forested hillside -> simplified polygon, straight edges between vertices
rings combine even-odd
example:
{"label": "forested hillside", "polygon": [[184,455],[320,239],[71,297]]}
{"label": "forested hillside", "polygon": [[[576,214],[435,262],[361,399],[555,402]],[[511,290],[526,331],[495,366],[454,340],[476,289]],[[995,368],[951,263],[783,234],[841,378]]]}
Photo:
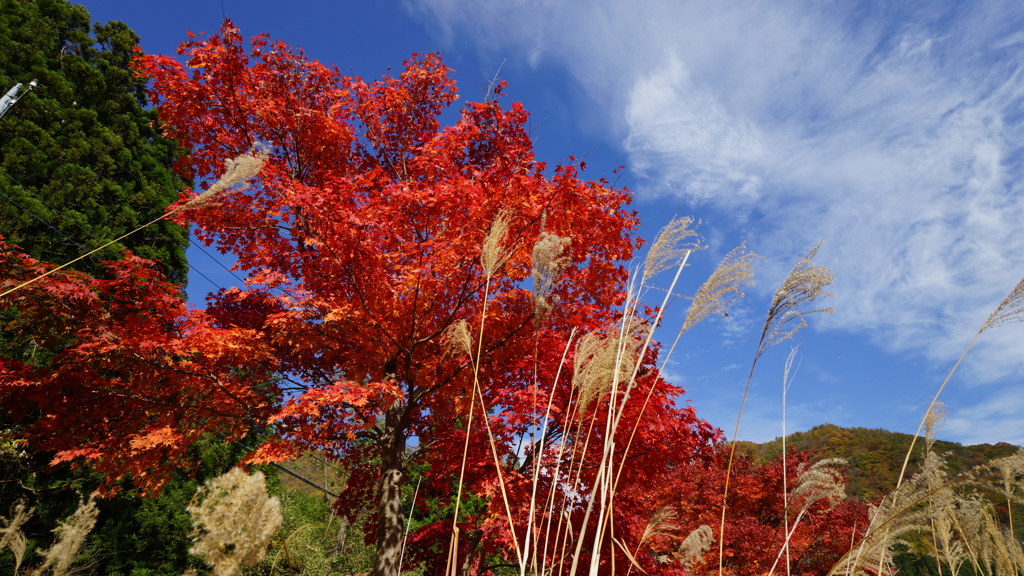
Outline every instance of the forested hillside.
{"label": "forested hillside", "polygon": [[[905,456],[911,445],[912,435],[859,427],[845,428],[826,423],[788,436],[786,444],[811,455],[812,461],[828,458],[843,458],[849,463],[847,492],[850,496],[869,501],[876,500],[894,489]],[[933,449],[945,459],[947,472],[957,474],[994,459],[1014,454],[1022,448],[1004,442],[964,446],[960,443],[938,440]],[[781,437],[773,441],[752,446],[758,459],[773,459],[781,453]],[[923,444],[918,440],[908,468],[908,475],[915,474],[923,461]]]}

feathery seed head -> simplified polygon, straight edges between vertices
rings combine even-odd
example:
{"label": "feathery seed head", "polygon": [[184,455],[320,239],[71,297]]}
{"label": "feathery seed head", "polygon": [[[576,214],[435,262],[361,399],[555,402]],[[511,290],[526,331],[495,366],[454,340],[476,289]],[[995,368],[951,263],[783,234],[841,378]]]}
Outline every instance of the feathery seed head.
{"label": "feathery seed head", "polygon": [[695,563],[700,561],[705,553],[710,549],[714,539],[714,534],[712,528],[707,525],[702,525],[690,533],[687,537],[680,545],[677,550],[680,561],[684,566],[689,567]]}
{"label": "feathery seed head", "polygon": [[0,516],[0,522],[3,526],[0,530],[0,551],[10,549],[15,559],[15,565],[14,574],[17,574],[27,546],[27,538],[20,527],[27,522],[34,512],[34,508],[26,509],[24,501],[20,501],[16,504],[10,519]]}
{"label": "feathery seed head", "polygon": [[180,207],[179,210],[189,210],[202,208],[208,206],[220,196],[233,187],[244,184],[256,176],[261,170],[269,157],[266,148],[257,143],[247,153],[232,159],[225,160],[225,170],[221,177],[203,193]]}
{"label": "feathery seed head", "polygon": [[637,322],[624,338],[596,333],[587,333],[579,342],[574,360],[574,369],[573,384],[579,392],[579,416],[582,418],[587,407],[593,399],[601,397],[616,382],[622,382],[630,376],[646,334],[647,326]]}
{"label": "feathery seed head", "polygon": [[651,538],[661,536],[666,536],[680,528],[673,522],[677,516],[676,512],[669,506],[664,506],[655,511],[647,524],[640,540],[641,544]]}
{"label": "feathery seed head", "polygon": [[930,452],[936,440],[936,436],[948,417],[949,413],[947,406],[940,401],[935,401],[925,417],[925,430],[926,452]]}
{"label": "feathery seed head", "polygon": [[829,297],[834,293],[824,293],[824,288],[834,283],[834,275],[825,267],[813,265],[813,258],[823,242],[819,241],[796,265],[777,290],[769,310],[762,333],[761,343],[757,352],[758,357],[768,349],[782,341],[790,338],[807,324],[804,315],[817,312],[830,313],[835,311],[831,308],[821,308],[808,311],[801,310],[799,306],[813,301],[820,296]]}
{"label": "feathery seed head", "polygon": [[[643,282],[645,282],[663,270],[674,265],[682,259],[687,252],[706,249],[700,242],[702,238],[694,229],[689,229],[694,220],[688,216],[679,218],[675,218],[662,229],[649,251],[644,264]],[[700,224],[699,220],[694,228]]]}
{"label": "feathery seed head", "polygon": [[465,354],[471,356],[473,347],[469,324],[465,319],[459,319],[447,327],[443,334],[443,342],[446,354],[454,355]]}
{"label": "feathery seed head", "polygon": [[742,244],[728,253],[705,283],[700,287],[694,297],[682,329],[685,332],[712,314],[724,314],[730,306],[744,296],[743,287],[748,285],[753,286],[753,267],[761,257],[752,252],[746,252],[745,244]]}
{"label": "feathery seed head", "polygon": [[535,245],[532,254],[533,268],[532,272],[535,309],[535,317],[538,322],[553,306],[550,296],[558,276],[569,261],[568,257],[563,254],[571,242],[570,238],[542,232]]}
{"label": "feathery seed head", "polygon": [[835,467],[847,465],[847,461],[839,458],[829,458],[818,461],[813,465],[800,471],[798,475],[797,485],[792,494],[793,501],[804,499],[803,507],[808,508],[816,502],[827,499],[831,508],[846,498],[842,472]]}
{"label": "feathery seed head", "polygon": [[249,567],[261,560],[270,539],[282,522],[279,499],[268,496],[262,473],[246,474],[239,468],[234,468],[228,472],[208,482],[205,488],[200,488],[187,509],[193,520],[193,536],[195,543],[189,553],[205,558],[215,576],[237,576],[243,567]]}
{"label": "feathery seed head", "polygon": [[86,502],[82,502],[70,518],[62,522],[53,532],[59,536],[57,542],[46,551],[41,553],[46,559],[43,565],[37,569],[37,573],[43,574],[47,569],[52,567],[54,576],[62,576],[66,574],[96,522],[98,511],[93,496]]}
{"label": "feathery seed head", "polygon": [[484,241],[481,256],[481,263],[488,278],[492,277],[495,271],[505,263],[510,255],[504,243],[514,213],[507,209],[503,209],[498,212]]}
{"label": "feathery seed head", "polygon": [[1024,279],[1022,279],[1002,302],[986,321],[982,327],[981,331],[1000,326],[1006,324],[1018,322],[1024,320]]}

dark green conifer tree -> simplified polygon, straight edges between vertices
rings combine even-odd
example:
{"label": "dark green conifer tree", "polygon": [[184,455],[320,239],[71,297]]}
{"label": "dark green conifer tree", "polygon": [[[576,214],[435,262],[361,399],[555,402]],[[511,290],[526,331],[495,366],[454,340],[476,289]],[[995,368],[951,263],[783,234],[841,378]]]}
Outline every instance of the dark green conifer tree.
{"label": "dark green conifer tree", "polygon": [[[134,75],[129,63],[140,39],[122,22],[92,25],[86,8],[61,0],[0,0],[0,89],[4,92],[16,84],[38,79],[39,85],[14,105],[0,121],[0,211],[0,235],[39,260],[62,264],[159,216],[176,197],[187,184],[172,173],[171,164],[184,154],[177,144],[159,134],[155,111],[145,109],[145,80]],[[100,259],[116,260],[126,247],[143,258],[161,261],[170,280],[185,284],[187,231],[164,220],[77,264],[76,269],[101,275]]]}
{"label": "dark green conifer tree", "polygon": [[[175,142],[160,135],[155,111],[145,109],[145,79],[135,77],[129,63],[140,39],[123,23],[92,24],[88,10],[65,0],[0,0],[0,94],[36,78],[39,85],[0,117],[0,236],[40,260],[61,265],[158,217],[188,184],[174,174],[170,166],[186,153]],[[178,574],[197,561],[188,557],[190,523],[185,508],[198,483],[233,467],[242,454],[212,438],[193,453],[195,469],[181,472],[160,498],[143,500],[128,488],[115,498],[100,502],[100,518],[85,546],[77,572],[98,574]],[[50,545],[57,522],[72,513],[80,500],[95,488],[99,480],[87,468],[49,467],[50,454],[37,453],[16,439],[20,425],[4,409],[0,397],[0,516],[6,517],[19,500],[36,509],[24,530],[30,541],[22,571],[40,563],[38,551]],[[71,266],[96,277],[105,274],[100,261],[119,259],[127,248],[144,258],[160,261],[169,279],[185,285],[187,231],[163,220]],[[37,349],[32,342],[14,342],[3,333],[3,326],[17,310],[0,310],[0,353],[37,364],[46,362],[53,351]],[[9,550],[0,552],[0,573],[12,573],[14,557]]]}

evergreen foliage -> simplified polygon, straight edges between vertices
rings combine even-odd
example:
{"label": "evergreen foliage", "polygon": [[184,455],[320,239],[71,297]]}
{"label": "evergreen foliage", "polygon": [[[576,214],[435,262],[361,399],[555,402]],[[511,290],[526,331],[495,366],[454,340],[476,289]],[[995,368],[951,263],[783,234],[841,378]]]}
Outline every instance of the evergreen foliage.
{"label": "evergreen foliage", "polygon": [[[171,164],[184,154],[176,143],[160,135],[154,111],[145,109],[145,79],[135,76],[129,64],[140,39],[122,22],[92,25],[87,9],[64,0],[0,0],[0,88],[4,92],[16,84],[38,79],[38,87],[15,104],[0,121],[0,203],[0,235],[37,259],[62,264],[159,216],[187,185],[171,171]],[[103,273],[98,261],[117,259],[126,247],[141,257],[162,261],[167,278],[184,285],[186,278],[186,230],[172,223],[160,222],[78,263],[75,268],[95,275]]]}

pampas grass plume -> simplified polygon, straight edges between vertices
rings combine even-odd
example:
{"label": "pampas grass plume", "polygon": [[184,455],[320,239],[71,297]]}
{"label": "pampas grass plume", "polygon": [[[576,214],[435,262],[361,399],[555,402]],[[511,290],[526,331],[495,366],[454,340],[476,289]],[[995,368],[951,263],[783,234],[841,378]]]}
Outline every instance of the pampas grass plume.
{"label": "pampas grass plume", "polygon": [[43,574],[48,568],[52,568],[54,576],[62,576],[66,574],[96,522],[98,511],[94,498],[90,497],[87,502],[82,502],[70,518],[59,525],[54,531],[58,538],[57,542],[47,551],[41,553],[46,559],[43,565],[38,568],[35,573]]}
{"label": "pampas grass plume", "polygon": [[259,472],[249,475],[236,467],[228,472],[208,482],[204,488],[200,488],[187,509],[193,520],[193,536],[195,543],[189,553],[202,557],[210,565],[215,576],[238,576],[243,567],[251,567],[262,559],[270,539],[282,523],[279,498],[267,496],[263,474]]}

